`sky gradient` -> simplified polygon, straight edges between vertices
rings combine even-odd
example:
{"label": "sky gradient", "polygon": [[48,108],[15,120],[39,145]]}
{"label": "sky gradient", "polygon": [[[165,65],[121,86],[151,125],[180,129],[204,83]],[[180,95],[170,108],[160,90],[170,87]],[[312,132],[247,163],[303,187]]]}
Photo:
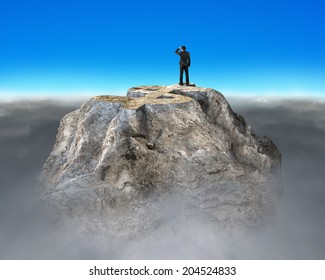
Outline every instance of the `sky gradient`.
{"label": "sky gradient", "polygon": [[0,4],[0,98],[14,96],[74,96],[102,94],[124,94],[129,87],[140,85],[170,85],[178,82],[178,57],[173,53],[178,46],[185,45],[191,54],[190,80],[200,86],[215,88],[226,95],[290,96],[325,97],[325,37],[324,2],[312,0],[308,1],[279,0],[269,1],[209,1],[205,0],[197,1],[110,1],[95,0],[91,1],[32,1],[4,0]]}

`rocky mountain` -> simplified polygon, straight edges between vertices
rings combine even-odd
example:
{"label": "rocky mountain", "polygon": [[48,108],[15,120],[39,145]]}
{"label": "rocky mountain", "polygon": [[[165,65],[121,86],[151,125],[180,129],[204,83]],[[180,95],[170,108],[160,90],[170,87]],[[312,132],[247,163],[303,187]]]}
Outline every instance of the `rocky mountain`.
{"label": "rocky mountain", "polygon": [[208,224],[217,231],[224,230],[245,229],[263,224],[273,215],[282,192],[280,175],[281,154],[269,137],[258,137],[241,116],[233,112],[226,99],[221,93],[209,88],[174,86],[142,86],[129,89],[127,96],[97,96],[92,98],[79,109],[66,115],[61,121],[55,145],[44,166],[40,179],[43,186],[45,199],[48,206],[56,215],[61,223],[81,233],[100,233],[122,239],[139,238],[154,231],[159,227],[172,223],[177,224],[182,219],[199,221]]}

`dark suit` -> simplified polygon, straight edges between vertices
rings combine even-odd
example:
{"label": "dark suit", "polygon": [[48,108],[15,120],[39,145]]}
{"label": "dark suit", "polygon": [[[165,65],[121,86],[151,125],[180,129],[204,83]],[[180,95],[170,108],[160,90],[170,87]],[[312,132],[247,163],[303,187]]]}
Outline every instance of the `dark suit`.
{"label": "dark suit", "polygon": [[190,66],[191,61],[190,60],[190,53],[186,51],[181,51],[179,48],[174,52],[180,56],[180,60],[179,65],[180,63],[180,84],[183,84],[183,73],[185,70],[186,78],[186,84],[189,85],[189,74],[188,69]]}

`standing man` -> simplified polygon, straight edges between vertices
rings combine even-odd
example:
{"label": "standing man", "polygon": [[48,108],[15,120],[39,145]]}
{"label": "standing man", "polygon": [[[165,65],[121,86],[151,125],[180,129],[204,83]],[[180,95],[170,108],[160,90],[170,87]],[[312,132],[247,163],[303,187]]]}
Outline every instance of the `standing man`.
{"label": "standing man", "polygon": [[180,80],[179,85],[183,85],[183,73],[185,70],[186,78],[186,84],[188,87],[189,83],[189,74],[188,69],[190,66],[190,53],[186,51],[186,47],[184,46],[183,46],[179,48],[174,52],[180,56],[180,63],[179,61],[180,67]]}

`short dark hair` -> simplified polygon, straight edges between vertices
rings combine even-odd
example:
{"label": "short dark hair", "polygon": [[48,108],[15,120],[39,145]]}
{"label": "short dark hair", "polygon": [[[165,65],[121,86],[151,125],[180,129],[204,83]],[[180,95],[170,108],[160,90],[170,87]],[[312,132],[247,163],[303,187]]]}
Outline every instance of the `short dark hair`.
{"label": "short dark hair", "polygon": [[186,46],[182,46],[181,48],[185,51],[186,50]]}

